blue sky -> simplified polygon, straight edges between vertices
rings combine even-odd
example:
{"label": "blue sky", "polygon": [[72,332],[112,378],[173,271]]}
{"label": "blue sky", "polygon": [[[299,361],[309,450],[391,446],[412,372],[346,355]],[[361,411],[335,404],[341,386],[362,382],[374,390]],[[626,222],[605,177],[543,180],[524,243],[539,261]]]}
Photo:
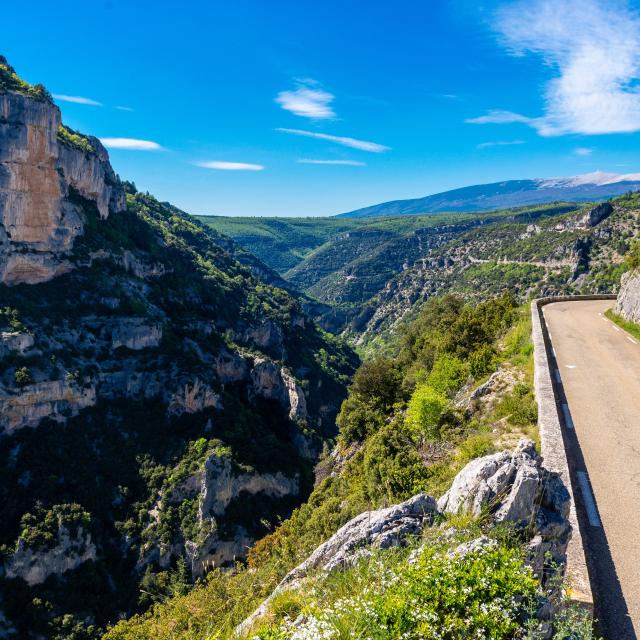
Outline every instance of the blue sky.
{"label": "blue sky", "polygon": [[518,178],[563,176],[598,170],[622,173],[640,172],[640,21],[634,5],[615,0],[437,1],[278,1],[190,2],[97,0],[93,2],[32,0],[3,6],[0,28],[0,50],[26,81],[43,83],[55,94],[67,125],[107,140],[114,169],[124,178],[192,213],[228,215],[329,215],[392,199],[416,197],[460,186]]}

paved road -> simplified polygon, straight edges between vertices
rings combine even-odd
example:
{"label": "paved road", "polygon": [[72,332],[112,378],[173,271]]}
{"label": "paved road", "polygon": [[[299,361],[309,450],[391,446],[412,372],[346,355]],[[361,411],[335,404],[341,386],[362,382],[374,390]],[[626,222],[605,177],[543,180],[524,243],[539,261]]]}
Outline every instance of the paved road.
{"label": "paved road", "polygon": [[612,306],[612,300],[553,303],[543,309],[556,357],[559,395],[571,452],[576,499],[580,516],[586,526],[586,543],[596,602],[596,613],[601,623],[601,631],[608,640],[634,640],[640,636],[640,344],[604,317],[604,311]]}

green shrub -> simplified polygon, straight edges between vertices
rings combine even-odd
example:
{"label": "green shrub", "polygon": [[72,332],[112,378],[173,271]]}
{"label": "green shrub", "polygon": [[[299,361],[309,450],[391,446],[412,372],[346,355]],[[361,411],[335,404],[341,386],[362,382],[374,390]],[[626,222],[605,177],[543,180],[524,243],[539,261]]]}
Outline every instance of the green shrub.
{"label": "green shrub", "polygon": [[429,440],[438,440],[441,436],[440,428],[442,416],[449,407],[449,402],[445,395],[427,384],[424,384],[415,390],[409,402],[406,417],[406,424],[411,433],[418,438],[425,438]]}
{"label": "green shrub", "polygon": [[460,388],[467,378],[469,371],[469,367],[456,356],[446,353],[442,353],[436,358],[431,371],[427,378],[427,384],[436,391],[444,395],[451,397]]}
{"label": "green shrub", "polygon": [[14,374],[15,381],[18,387],[23,387],[29,385],[32,381],[32,377],[29,369],[25,366],[24,366],[17,369]]}

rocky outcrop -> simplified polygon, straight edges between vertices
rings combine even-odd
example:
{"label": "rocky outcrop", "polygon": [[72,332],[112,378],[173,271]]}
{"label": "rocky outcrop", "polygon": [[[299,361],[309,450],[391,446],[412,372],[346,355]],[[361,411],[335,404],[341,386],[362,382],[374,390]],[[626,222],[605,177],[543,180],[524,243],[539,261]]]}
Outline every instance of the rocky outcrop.
{"label": "rocky outcrop", "polygon": [[34,337],[29,333],[14,331],[4,331],[0,333],[0,357],[11,352],[15,352],[23,356],[34,344]]}
{"label": "rocky outcrop", "polygon": [[[268,498],[277,499],[298,495],[300,491],[299,479],[297,475],[290,477],[280,472],[261,474],[253,472],[239,472],[233,466],[229,458],[211,452],[205,460],[199,472],[184,479],[160,500],[152,515],[157,521],[161,510],[167,506],[198,498],[197,529],[199,533],[196,540],[186,540],[183,548],[190,562],[192,575],[197,577],[203,575],[207,569],[216,566],[223,566],[245,557],[248,549],[256,541],[240,526],[234,528],[234,534],[229,540],[219,534],[218,521],[224,518],[226,510],[233,500],[241,500],[245,497],[260,495]],[[173,554],[180,554],[182,550],[177,547],[165,554],[164,561],[168,562]]]}
{"label": "rocky outcrop", "polygon": [[265,614],[270,603],[276,595],[286,589],[293,589],[314,569],[329,571],[352,564],[371,548],[385,549],[404,545],[412,537],[419,536],[424,527],[432,525],[438,512],[436,502],[433,498],[425,494],[418,494],[402,503],[386,508],[362,513],[351,520],[342,527],[330,538],[316,549],[311,556],[287,574],[268,598],[257,610],[236,628],[236,635],[241,635],[249,629],[257,619]]}
{"label": "rocky outcrop", "polygon": [[212,388],[197,379],[191,384],[185,383],[184,387],[172,396],[169,402],[168,411],[176,415],[180,415],[184,413],[196,413],[210,407],[217,408],[221,408],[220,396],[214,392]]}
{"label": "rocky outcrop", "polygon": [[83,232],[84,225],[82,209],[77,200],[77,195],[94,203],[101,217],[125,208],[124,192],[108,161],[107,152],[96,138],[87,138],[89,151],[62,141],[58,134],[61,124],[60,110],[48,101],[13,92],[0,92],[0,282],[9,285],[43,282],[71,269],[72,265],[65,257],[70,253],[75,238]]}
{"label": "rocky outcrop", "polygon": [[306,400],[302,389],[291,375],[279,365],[266,359],[257,359],[250,374],[253,392],[266,399],[272,399],[277,401],[288,410],[290,419],[294,421],[304,421],[307,417]]}
{"label": "rocky outcrop", "polygon": [[615,312],[626,320],[631,322],[640,323],[640,269],[636,269],[624,274],[621,279],[621,285],[616,304]]}
{"label": "rocky outcrop", "polygon": [[159,346],[162,336],[162,327],[158,324],[150,324],[141,318],[131,317],[133,318],[124,318],[116,320],[114,324],[111,328],[111,348],[116,349],[120,347],[125,347],[132,350],[140,350],[146,348]]}
{"label": "rocky outcrop", "polygon": [[578,221],[578,226],[585,229],[589,229],[597,225],[611,215],[614,210],[613,206],[608,202],[604,202],[587,211]]}
{"label": "rocky outcrop", "polygon": [[65,420],[68,416],[77,415],[80,409],[95,405],[96,401],[96,390],[94,386],[82,387],[74,381],[59,380],[41,382],[13,390],[8,390],[0,385],[0,431],[10,432],[23,427],[35,427],[45,417],[60,421]]}
{"label": "rocky outcrop", "polygon": [[514,452],[505,451],[473,460],[456,476],[451,487],[438,501],[438,509],[445,513],[466,512],[478,517],[485,511],[493,510],[497,521],[509,521],[521,525],[529,524],[535,513],[535,501],[542,483],[542,474],[539,458],[531,441],[521,441]]}
{"label": "rocky outcrop", "polygon": [[21,578],[31,586],[43,583],[51,575],[61,575],[66,572],[75,569],[83,563],[87,561],[96,559],[96,548],[91,539],[91,535],[80,526],[73,537],[65,526],[60,526],[58,530],[57,544],[49,549],[32,549],[26,545],[23,539],[19,539],[15,552],[9,556],[5,563],[5,574],[7,578]]}

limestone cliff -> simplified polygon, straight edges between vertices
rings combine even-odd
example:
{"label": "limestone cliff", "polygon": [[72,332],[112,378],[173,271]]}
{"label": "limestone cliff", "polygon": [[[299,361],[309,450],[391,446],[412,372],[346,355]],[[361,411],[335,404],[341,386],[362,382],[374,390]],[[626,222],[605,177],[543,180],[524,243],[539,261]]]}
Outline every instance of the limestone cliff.
{"label": "limestone cliff", "polygon": [[67,259],[75,238],[83,232],[84,223],[81,209],[75,200],[78,195],[94,203],[102,218],[125,208],[124,192],[108,161],[106,150],[96,138],[82,138],[84,148],[74,144],[72,135],[64,136],[59,108],[45,98],[0,89],[0,282],[10,285],[43,282],[71,269],[72,265]]}

